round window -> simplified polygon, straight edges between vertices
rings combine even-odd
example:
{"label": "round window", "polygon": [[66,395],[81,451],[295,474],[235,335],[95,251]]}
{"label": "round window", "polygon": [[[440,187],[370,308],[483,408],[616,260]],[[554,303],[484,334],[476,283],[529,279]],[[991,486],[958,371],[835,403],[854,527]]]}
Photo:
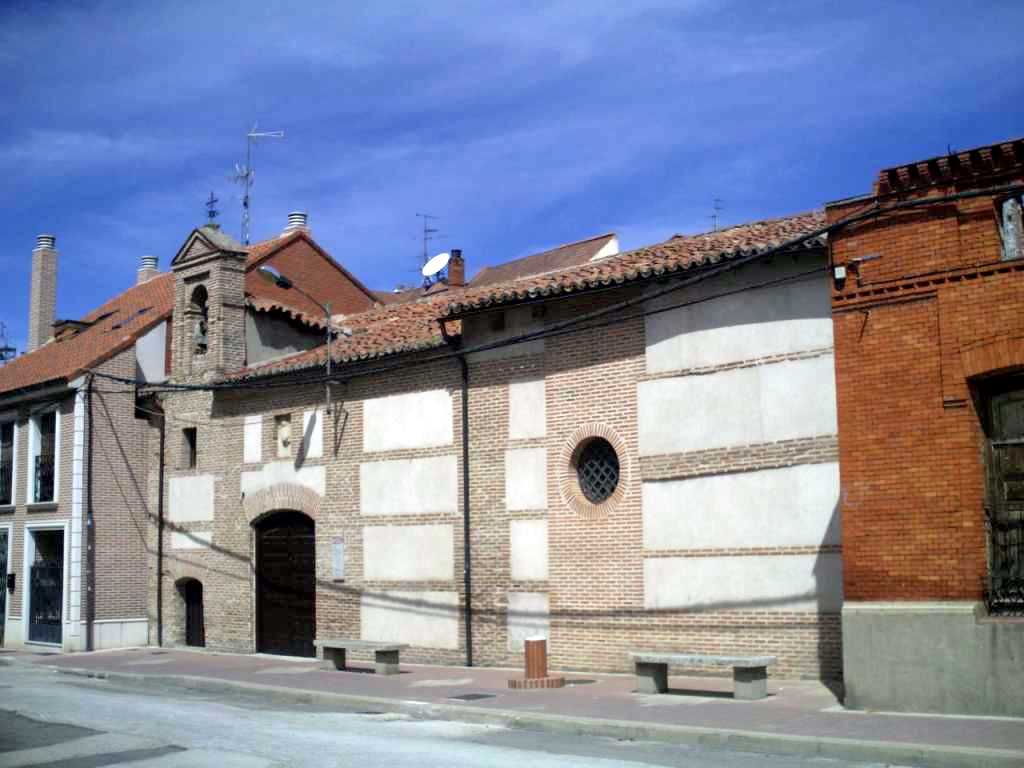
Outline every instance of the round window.
{"label": "round window", "polygon": [[610,498],[618,486],[620,465],[618,456],[612,445],[605,438],[595,437],[585,443],[579,453],[576,465],[577,476],[580,488],[587,500],[593,504],[599,504]]}

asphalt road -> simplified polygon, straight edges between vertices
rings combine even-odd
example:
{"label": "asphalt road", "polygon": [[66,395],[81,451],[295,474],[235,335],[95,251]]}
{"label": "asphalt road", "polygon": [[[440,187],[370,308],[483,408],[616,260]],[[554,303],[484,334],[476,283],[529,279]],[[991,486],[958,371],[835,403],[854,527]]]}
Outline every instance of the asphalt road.
{"label": "asphalt road", "polygon": [[402,715],[347,711],[281,701],[263,695],[196,693],[155,685],[144,690],[122,687],[107,681],[79,678],[18,664],[0,666],[0,767],[95,768],[102,766],[256,768],[279,766],[319,768],[385,766],[392,768],[487,766],[514,768],[670,766],[693,768],[864,768],[867,764],[817,758],[778,757],[639,742],[530,732],[500,727],[415,719]]}

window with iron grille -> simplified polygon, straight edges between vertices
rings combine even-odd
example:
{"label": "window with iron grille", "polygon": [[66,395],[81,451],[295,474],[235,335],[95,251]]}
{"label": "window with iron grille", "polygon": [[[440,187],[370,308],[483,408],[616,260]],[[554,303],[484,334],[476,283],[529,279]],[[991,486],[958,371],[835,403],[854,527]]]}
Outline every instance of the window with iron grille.
{"label": "window with iron grille", "polygon": [[605,438],[595,437],[585,443],[579,452],[576,467],[578,481],[583,495],[593,504],[599,504],[609,499],[618,487],[620,466],[619,458],[612,445]]}
{"label": "window with iron grille", "polygon": [[56,501],[56,453],[57,415],[56,411],[49,411],[34,417],[37,438],[36,442],[32,468],[33,474],[33,486],[32,503],[47,503]]}
{"label": "window with iron grille", "polygon": [[0,505],[13,505],[13,479],[14,421],[0,423]]}

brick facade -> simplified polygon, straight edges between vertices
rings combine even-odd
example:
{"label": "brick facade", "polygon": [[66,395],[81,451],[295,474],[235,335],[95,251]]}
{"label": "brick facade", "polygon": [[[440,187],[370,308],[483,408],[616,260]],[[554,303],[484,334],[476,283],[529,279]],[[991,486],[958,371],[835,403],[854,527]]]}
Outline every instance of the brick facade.
{"label": "brick facade", "polygon": [[[472,576],[473,657],[476,664],[519,666],[523,652],[509,649],[510,595],[544,595],[548,597],[549,652],[552,668],[627,671],[627,649],[691,647],[708,652],[777,654],[776,676],[838,678],[841,674],[841,644],[838,613],[753,607],[700,610],[652,610],[644,606],[644,561],[651,557],[707,557],[724,553],[716,550],[644,552],[641,483],[649,475],[663,479],[835,461],[835,436],[741,447],[736,450],[641,458],[638,450],[637,383],[646,380],[644,320],[636,317],[608,327],[560,335],[497,359],[471,357],[469,364],[469,431]],[[361,636],[361,598],[401,590],[424,595],[407,605],[411,611],[436,609],[428,595],[453,591],[465,607],[462,513],[462,389],[457,359],[415,366],[417,355],[405,355],[393,372],[362,376],[350,365],[351,379],[334,387],[335,414],[323,424],[324,457],[301,460],[295,447],[289,459],[297,467],[323,467],[327,478],[323,495],[288,484],[250,496],[241,494],[242,472],[259,468],[242,462],[245,417],[260,414],[263,464],[275,461],[274,417],[290,415],[293,435],[301,434],[303,412],[323,403],[323,388],[308,385],[231,393],[163,393],[168,433],[168,479],[214,476],[214,519],[167,524],[163,576],[165,640],[183,643],[185,608],[182,587],[187,578],[203,583],[207,647],[248,652],[256,649],[254,522],[273,510],[295,509],[314,519],[316,535],[316,636]],[[454,512],[368,516],[360,510],[360,466],[362,462],[452,456],[457,460],[459,509]],[[363,441],[365,401],[427,389],[447,389],[452,399],[452,443],[433,447],[365,452]],[[450,579],[409,582],[372,580],[364,577],[364,528],[372,526],[451,525],[453,562]],[[581,505],[569,459],[580,439],[595,435],[607,437],[620,453],[621,483],[610,504]],[[543,449],[547,459],[546,502],[535,509],[508,510],[506,450]],[[515,580],[510,572],[512,522],[534,520],[547,522],[547,579]],[[511,438],[509,431],[510,384],[543,380],[546,427],[542,436]],[[457,648],[413,647],[402,656],[413,662],[465,663],[465,615],[459,610]],[[547,319],[554,322],[621,299],[621,294],[568,300],[548,306]],[[778,556],[835,554],[838,546],[748,549],[724,554]],[[198,424],[199,446],[197,467],[182,469],[180,430]],[[211,546],[175,550],[173,534],[213,531]],[[345,543],[345,580],[332,578],[332,541]],[[777,356],[767,355],[744,365],[772,364]]]}
{"label": "brick facade", "polygon": [[[844,266],[870,255],[833,295],[846,600],[980,600],[986,572],[984,435],[977,396],[988,378],[1024,366],[1024,351],[1019,342],[1024,331],[1024,264],[1002,261],[996,199],[985,196],[890,213],[836,232],[830,240],[833,263]],[[985,174],[885,195],[878,202],[884,205],[957,193],[1024,179],[1020,169],[1005,175],[992,168]],[[831,222],[875,204],[873,199],[833,204],[826,210]]]}

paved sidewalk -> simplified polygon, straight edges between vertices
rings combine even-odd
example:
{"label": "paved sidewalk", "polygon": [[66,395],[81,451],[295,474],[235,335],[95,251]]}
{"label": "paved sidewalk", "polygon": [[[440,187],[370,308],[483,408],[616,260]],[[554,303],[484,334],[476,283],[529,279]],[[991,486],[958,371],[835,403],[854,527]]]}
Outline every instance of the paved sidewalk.
{"label": "paved sidewalk", "polygon": [[827,687],[808,681],[769,681],[769,697],[751,703],[731,699],[732,679],[672,677],[667,695],[637,694],[633,676],[580,673],[567,674],[567,688],[550,690],[510,690],[506,681],[521,674],[512,670],[402,664],[402,674],[380,677],[372,673],[372,663],[353,661],[357,669],[339,672],[314,661],[278,657],[145,648],[120,651],[47,656],[17,654],[17,661],[132,683],[157,681],[194,688],[241,687],[314,700],[354,704],[381,711],[402,711],[459,720],[504,722],[511,725],[695,743],[743,750],[745,744],[758,750],[939,766],[1024,765],[1024,719],[931,716],[851,712],[843,710]]}

